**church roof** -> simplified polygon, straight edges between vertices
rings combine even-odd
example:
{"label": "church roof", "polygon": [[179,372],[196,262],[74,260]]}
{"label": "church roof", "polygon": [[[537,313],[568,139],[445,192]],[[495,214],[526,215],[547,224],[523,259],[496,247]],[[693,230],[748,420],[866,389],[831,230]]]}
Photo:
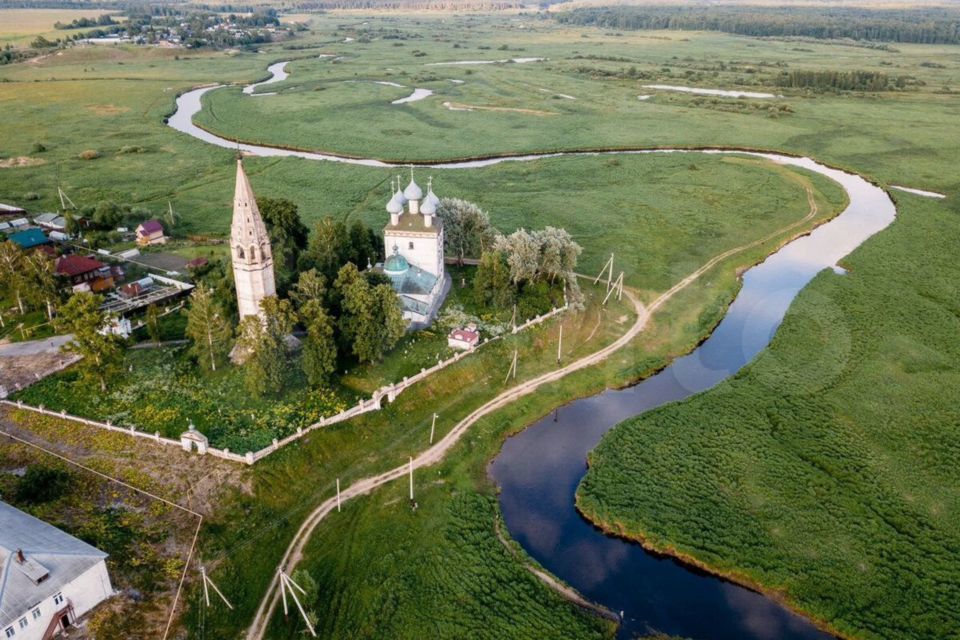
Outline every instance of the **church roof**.
{"label": "church roof", "polygon": [[[0,630],[12,623],[38,603],[53,595],[80,575],[106,558],[107,554],[51,525],[0,501],[0,591]],[[18,551],[22,551],[24,562],[18,562]]]}
{"label": "church roof", "polygon": [[394,225],[389,222],[385,227],[384,232],[404,232],[434,235],[439,234],[442,228],[441,220],[438,218],[434,218],[430,227],[426,226],[423,215],[405,213],[398,216],[398,224]]}
{"label": "church roof", "polygon": [[423,195],[422,189],[416,184],[412,177],[409,183],[403,192],[404,196],[409,200],[418,200],[422,199]]}
{"label": "church roof", "polygon": [[253,244],[269,247],[269,237],[263,220],[260,214],[252,188],[243,168],[242,161],[238,159],[234,203],[234,209],[231,228],[231,243],[236,244],[248,245]]}
{"label": "church roof", "polygon": [[393,255],[389,256],[384,263],[383,270],[388,276],[399,275],[406,273],[410,267],[408,261],[403,256],[399,254],[396,246],[395,245]]}
{"label": "church roof", "polygon": [[428,295],[435,287],[438,277],[414,265],[409,265],[408,269],[399,275],[388,273],[384,264],[384,273],[389,276],[394,290],[399,294],[414,295]]}

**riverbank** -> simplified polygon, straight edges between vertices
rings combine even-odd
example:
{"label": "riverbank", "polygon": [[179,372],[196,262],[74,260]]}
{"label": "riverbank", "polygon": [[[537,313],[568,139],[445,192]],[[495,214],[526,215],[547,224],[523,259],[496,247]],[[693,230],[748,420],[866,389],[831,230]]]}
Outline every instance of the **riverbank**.
{"label": "riverbank", "polygon": [[[578,507],[596,524],[659,551],[675,554],[715,572],[775,593],[795,607],[829,622],[833,632],[843,637],[947,638],[960,624],[953,604],[958,596],[958,474],[949,443],[957,438],[960,404],[942,391],[957,385],[956,313],[958,266],[947,255],[960,236],[955,216],[939,203],[905,195],[898,198],[900,214],[897,224],[843,260],[848,275],[821,274],[800,294],[769,349],[733,379],[700,396],[629,421],[613,430],[591,456],[591,467],[578,492]],[[629,503],[613,487],[626,483],[637,489]],[[682,443],[666,436],[679,431],[685,434]],[[677,470],[678,455],[691,462]],[[688,514],[681,527],[677,515]]]}

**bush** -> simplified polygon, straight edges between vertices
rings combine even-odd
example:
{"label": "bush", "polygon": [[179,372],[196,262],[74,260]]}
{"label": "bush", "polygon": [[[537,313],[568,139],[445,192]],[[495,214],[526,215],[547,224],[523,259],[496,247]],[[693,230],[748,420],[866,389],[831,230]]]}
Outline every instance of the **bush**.
{"label": "bush", "polygon": [[53,501],[65,494],[68,490],[70,477],[68,473],[63,470],[31,465],[18,483],[15,492],[16,500],[30,504],[38,504]]}
{"label": "bush", "polygon": [[35,201],[40,199],[40,194],[36,192],[27,192],[23,195],[23,199],[27,201]]}
{"label": "bush", "polygon": [[101,154],[99,151],[91,149],[82,151],[79,155],[79,158],[85,160],[91,160],[99,158]]}
{"label": "bush", "polygon": [[141,146],[134,146],[124,146],[119,149],[118,154],[124,154],[143,153],[147,150]]}
{"label": "bush", "polygon": [[39,142],[35,142],[32,146],[32,153],[41,153],[46,151],[47,147],[43,144]]}

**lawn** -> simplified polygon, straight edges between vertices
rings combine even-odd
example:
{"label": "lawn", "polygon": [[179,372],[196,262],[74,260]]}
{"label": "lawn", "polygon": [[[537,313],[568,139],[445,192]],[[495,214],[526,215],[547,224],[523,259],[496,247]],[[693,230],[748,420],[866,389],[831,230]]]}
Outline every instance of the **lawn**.
{"label": "lawn", "polygon": [[777,593],[846,636],[865,638],[953,638],[960,623],[955,603],[960,595],[960,476],[956,462],[960,420],[960,401],[946,390],[960,386],[957,301],[960,272],[953,249],[960,240],[956,214],[942,204],[905,195],[899,199],[900,219],[845,260],[846,276],[823,272],[797,298],[769,349],[734,378],[697,397],[655,411],[615,427],[591,455],[590,468],[578,491],[578,504],[590,519],[621,534],[646,540],[656,548],[690,557],[721,573]]}

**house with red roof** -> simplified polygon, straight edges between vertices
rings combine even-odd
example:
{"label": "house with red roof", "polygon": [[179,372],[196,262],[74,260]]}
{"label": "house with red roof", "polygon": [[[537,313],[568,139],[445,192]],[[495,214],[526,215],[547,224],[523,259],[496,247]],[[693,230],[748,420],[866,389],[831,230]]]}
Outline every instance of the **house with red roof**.
{"label": "house with red roof", "polygon": [[464,328],[454,328],[448,335],[448,347],[463,350],[471,350],[479,344],[480,335],[476,325],[471,323]]}
{"label": "house with red roof", "polygon": [[71,254],[59,258],[56,264],[56,274],[64,279],[76,290],[90,290],[97,292],[112,288],[114,284],[113,274],[111,267],[89,256],[84,256],[76,254]]}

